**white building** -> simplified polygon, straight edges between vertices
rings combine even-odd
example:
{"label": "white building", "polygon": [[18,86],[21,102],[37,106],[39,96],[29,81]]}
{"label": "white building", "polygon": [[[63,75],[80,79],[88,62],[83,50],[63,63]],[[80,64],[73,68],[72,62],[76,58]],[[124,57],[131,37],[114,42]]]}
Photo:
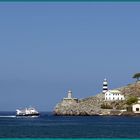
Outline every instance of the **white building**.
{"label": "white building", "polygon": [[138,102],[137,104],[133,104],[132,107],[132,111],[135,113],[140,113],[140,104]]}
{"label": "white building", "polygon": [[119,90],[108,90],[105,94],[105,100],[108,101],[121,100],[125,100],[124,94],[123,96]]}
{"label": "white building", "polygon": [[137,103],[132,105],[132,111],[135,113],[140,113],[140,98],[138,98],[138,102]]}

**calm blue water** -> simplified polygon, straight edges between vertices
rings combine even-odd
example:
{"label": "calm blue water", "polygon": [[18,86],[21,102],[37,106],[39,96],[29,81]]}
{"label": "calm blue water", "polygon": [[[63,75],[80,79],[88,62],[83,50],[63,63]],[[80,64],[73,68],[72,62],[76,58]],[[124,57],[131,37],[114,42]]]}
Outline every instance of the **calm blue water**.
{"label": "calm blue water", "polygon": [[79,117],[73,116],[54,116],[50,113],[41,113],[41,116],[37,118],[28,118],[30,117],[23,118],[19,117],[19,118],[15,117],[15,112],[0,112],[0,137],[30,137],[36,137],[40,138],[47,137],[49,138],[54,137],[52,138],[59,137],[70,137],[68,138],[77,137],[90,137],[97,138],[101,137],[108,138],[136,138],[140,137],[140,117],[134,117],[102,116],[77,116]]}

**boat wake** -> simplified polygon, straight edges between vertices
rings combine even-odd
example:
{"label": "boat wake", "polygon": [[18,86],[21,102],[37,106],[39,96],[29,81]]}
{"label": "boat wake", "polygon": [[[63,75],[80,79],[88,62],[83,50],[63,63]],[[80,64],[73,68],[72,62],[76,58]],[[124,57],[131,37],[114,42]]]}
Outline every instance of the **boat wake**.
{"label": "boat wake", "polygon": [[9,115],[5,116],[0,116],[0,118],[15,118],[17,116],[13,115]]}

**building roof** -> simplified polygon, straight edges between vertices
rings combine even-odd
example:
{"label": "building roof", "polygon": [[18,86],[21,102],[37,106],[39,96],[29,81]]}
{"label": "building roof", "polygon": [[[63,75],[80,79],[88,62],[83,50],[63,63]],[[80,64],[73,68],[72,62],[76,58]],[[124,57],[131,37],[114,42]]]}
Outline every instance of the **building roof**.
{"label": "building roof", "polygon": [[134,106],[139,105],[140,107],[140,103],[133,103],[132,106]]}
{"label": "building roof", "polygon": [[118,90],[109,90],[107,91],[113,94],[120,94],[122,93]]}

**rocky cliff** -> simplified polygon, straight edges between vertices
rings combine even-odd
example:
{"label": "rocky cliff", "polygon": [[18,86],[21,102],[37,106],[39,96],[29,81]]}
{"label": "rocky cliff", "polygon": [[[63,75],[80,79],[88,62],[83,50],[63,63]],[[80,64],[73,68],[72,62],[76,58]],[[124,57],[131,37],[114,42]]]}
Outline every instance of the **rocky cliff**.
{"label": "rocky cliff", "polygon": [[[126,107],[126,101],[108,101],[110,102],[104,101],[104,95],[101,93],[94,96],[83,99],[81,99],[76,102],[74,101],[70,103],[62,100],[61,102],[57,104],[54,110],[54,114],[57,115],[117,115],[122,113],[121,110],[124,110]],[[121,93],[125,95],[125,99],[126,98],[132,95],[135,96],[140,97],[140,82],[135,83],[131,84],[130,84],[126,86],[119,88],[116,89],[122,92]],[[103,109],[103,106],[107,106],[108,109]]]}

